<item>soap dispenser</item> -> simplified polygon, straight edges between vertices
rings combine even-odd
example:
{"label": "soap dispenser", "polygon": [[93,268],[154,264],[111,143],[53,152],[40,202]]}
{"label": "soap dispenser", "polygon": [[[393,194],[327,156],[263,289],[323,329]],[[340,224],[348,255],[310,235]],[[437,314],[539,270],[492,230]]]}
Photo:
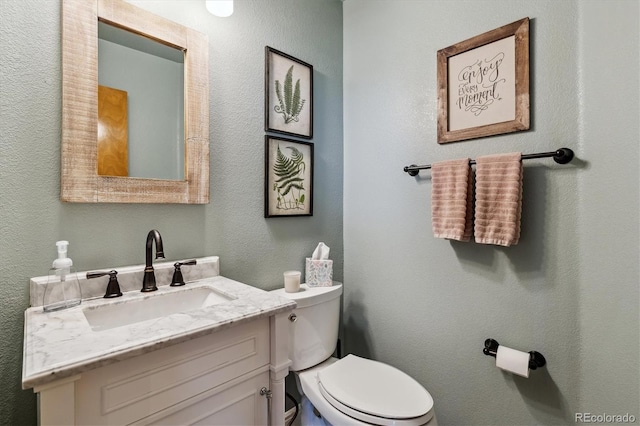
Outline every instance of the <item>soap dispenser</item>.
{"label": "soap dispenser", "polygon": [[67,256],[69,241],[56,241],[58,256],[53,262],[52,267],[49,271],[48,279],[44,294],[43,309],[46,312],[55,311],[75,306],[81,304],[81,293],[76,271],[73,267],[73,261]]}

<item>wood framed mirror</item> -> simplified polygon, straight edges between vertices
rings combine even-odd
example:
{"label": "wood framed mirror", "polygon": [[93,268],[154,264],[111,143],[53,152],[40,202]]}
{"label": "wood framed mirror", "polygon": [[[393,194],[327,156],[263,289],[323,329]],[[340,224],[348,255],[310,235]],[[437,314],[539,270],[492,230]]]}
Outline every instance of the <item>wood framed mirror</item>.
{"label": "wood framed mirror", "polygon": [[[205,204],[209,202],[209,98],[208,39],[205,35],[120,0],[62,0],[62,131],[61,154],[61,200],[68,202],[93,203],[164,203]],[[184,51],[184,180],[155,179],[119,176],[98,175],[98,25],[100,21]]]}

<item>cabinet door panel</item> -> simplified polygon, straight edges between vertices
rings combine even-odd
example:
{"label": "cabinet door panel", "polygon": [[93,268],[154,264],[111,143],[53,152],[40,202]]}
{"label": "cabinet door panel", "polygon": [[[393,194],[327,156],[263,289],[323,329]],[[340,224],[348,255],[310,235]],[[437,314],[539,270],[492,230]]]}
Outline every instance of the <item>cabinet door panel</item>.
{"label": "cabinet door panel", "polygon": [[253,377],[249,378],[223,390],[213,389],[200,395],[195,396],[185,401],[139,421],[135,425],[181,425],[226,426],[267,425],[267,398],[260,394],[260,388],[269,386],[269,372],[265,371]]}
{"label": "cabinet door panel", "polygon": [[129,424],[153,414],[268,365],[269,361],[269,323],[267,318],[239,325],[215,333],[99,368],[82,374],[82,378],[76,384],[76,413],[79,424],[105,425],[112,424]]}

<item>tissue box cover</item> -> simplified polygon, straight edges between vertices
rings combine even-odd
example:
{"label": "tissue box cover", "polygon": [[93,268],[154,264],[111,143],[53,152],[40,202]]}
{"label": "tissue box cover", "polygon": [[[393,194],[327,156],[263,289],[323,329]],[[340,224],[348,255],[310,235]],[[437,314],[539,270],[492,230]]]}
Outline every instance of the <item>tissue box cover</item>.
{"label": "tissue box cover", "polygon": [[314,260],[310,258],[306,258],[305,274],[306,284],[311,287],[328,286],[333,286],[332,273],[332,260]]}

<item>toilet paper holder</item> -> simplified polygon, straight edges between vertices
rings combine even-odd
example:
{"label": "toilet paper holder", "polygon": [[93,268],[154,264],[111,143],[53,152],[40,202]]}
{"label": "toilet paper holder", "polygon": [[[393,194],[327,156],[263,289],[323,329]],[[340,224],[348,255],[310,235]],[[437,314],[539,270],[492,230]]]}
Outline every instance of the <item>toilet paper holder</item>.
{"label": "toilet paper holder", "polygon": [[[536,351],[529,351],[530,358],[529,361],[529,370],[535,370],[546,365],[546,360],[543,355]],[[483,352],[484,354],[489,356],[496,357],[499,344],[496,340],[490,338],[485,340]]]}

